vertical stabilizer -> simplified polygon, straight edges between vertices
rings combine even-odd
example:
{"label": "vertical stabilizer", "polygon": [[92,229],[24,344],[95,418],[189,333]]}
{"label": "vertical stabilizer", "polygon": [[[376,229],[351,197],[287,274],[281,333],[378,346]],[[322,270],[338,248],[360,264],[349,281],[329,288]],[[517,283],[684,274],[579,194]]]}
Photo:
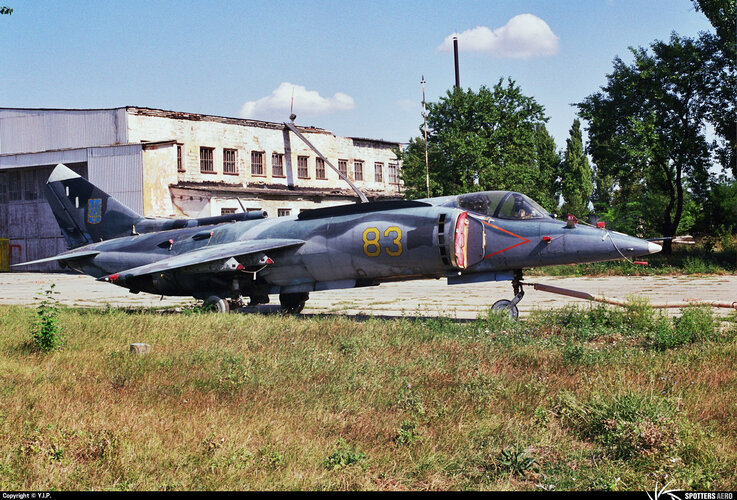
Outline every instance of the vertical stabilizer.
{"label": "vertical stabilizer", "polygon": [[131,234],[133,226],[144,218],[61,163],[52,172],[45,187],[45,195],[70,249],[91,243]]}

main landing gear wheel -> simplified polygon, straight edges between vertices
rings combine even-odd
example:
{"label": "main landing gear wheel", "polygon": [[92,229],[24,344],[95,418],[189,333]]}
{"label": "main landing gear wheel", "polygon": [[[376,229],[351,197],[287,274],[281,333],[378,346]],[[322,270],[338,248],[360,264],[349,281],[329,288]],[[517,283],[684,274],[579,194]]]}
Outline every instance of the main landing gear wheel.
{"label": "main landing gear wheel", "polygon": [[492,311],[507,311],[509,315],[510,319],[516,320],[519,315],[519,311],[516,305],[512,301],[505,299],[501,299],[494,303],[491,308]]}
{"label": "main landing gear wheel", "polygon": [[492,311],[507,311],[509,315],[510,319],[517,320],[519,315],[519,311],[517,305],[522,299],[524,296],[523,284],[522,283],[523,277],[522,270],[515,270],[512,282],[513,288],[515,295],[512,300],[501,299],[494,303],[491,308]]}
{"label": "main landing gear wheel", "polygon": [[207,298],[204,304],[206,309],[218,312],[219,313],[228,313],[230,310],[230,303],[225,299],[214,295]]}
{"label": "main landing gear wheel", "polygon": [[289,314],[299,314],[303,309],[309,297],[309,293],[292,293],[288,294],[280,294],[279,298],[282,309],[283,312]]}

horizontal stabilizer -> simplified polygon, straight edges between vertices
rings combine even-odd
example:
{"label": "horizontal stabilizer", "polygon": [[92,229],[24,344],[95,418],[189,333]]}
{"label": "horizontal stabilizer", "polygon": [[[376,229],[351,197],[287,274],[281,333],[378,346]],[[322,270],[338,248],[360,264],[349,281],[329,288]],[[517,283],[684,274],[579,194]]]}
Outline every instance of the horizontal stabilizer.
{"label": "horizontal stabilizer", "polygon": [[[124,279],[156,273],[174,270],[234,257],[239,257],[255,253],[297,246],[304,244],[304,240],[288,239],[264,239],[258,240],[241,241],[221,244],[203,248],[168,258],[149,264],[116,273],[119,277]],[[111,281],[110,276],[99,277],[97,281]]]}
{"label": "horizontal stabilizer", "polygon": [[96,255],[101,252],[94,250],[90,250],[91,251],[72,252],[60,254],[56,256],[32,261],[16,264],[15,264],[10,267],[23,266],[56,261],[63,262],[87,257],[91,257]]}

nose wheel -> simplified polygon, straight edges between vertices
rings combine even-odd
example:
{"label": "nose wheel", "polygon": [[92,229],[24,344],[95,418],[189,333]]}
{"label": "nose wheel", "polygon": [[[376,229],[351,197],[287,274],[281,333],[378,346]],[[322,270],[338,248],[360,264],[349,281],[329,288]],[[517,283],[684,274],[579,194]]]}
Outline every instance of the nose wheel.
{"label": "nose wheel", "polygon": [[491,307],[491,311],[506,311],[511,319],[516,320],[518,319],[519,313],[517,306],[524,296],[524,291],[522,285],[522,280],[523,278],[521,270],[517,270],[512,281],[513,289],[515,295],[512,300],[502,299],[495,302]]}

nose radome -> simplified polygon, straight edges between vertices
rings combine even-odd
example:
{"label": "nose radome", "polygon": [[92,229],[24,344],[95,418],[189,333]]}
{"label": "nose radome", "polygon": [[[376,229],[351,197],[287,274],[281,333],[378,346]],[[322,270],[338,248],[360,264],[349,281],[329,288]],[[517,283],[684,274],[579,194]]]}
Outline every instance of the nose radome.
{"label": "nose radome", "polygon": [[648,250],[650,254],[658,253],[662,250],[662,246],[658,244],[652,242],[648,242]]}

